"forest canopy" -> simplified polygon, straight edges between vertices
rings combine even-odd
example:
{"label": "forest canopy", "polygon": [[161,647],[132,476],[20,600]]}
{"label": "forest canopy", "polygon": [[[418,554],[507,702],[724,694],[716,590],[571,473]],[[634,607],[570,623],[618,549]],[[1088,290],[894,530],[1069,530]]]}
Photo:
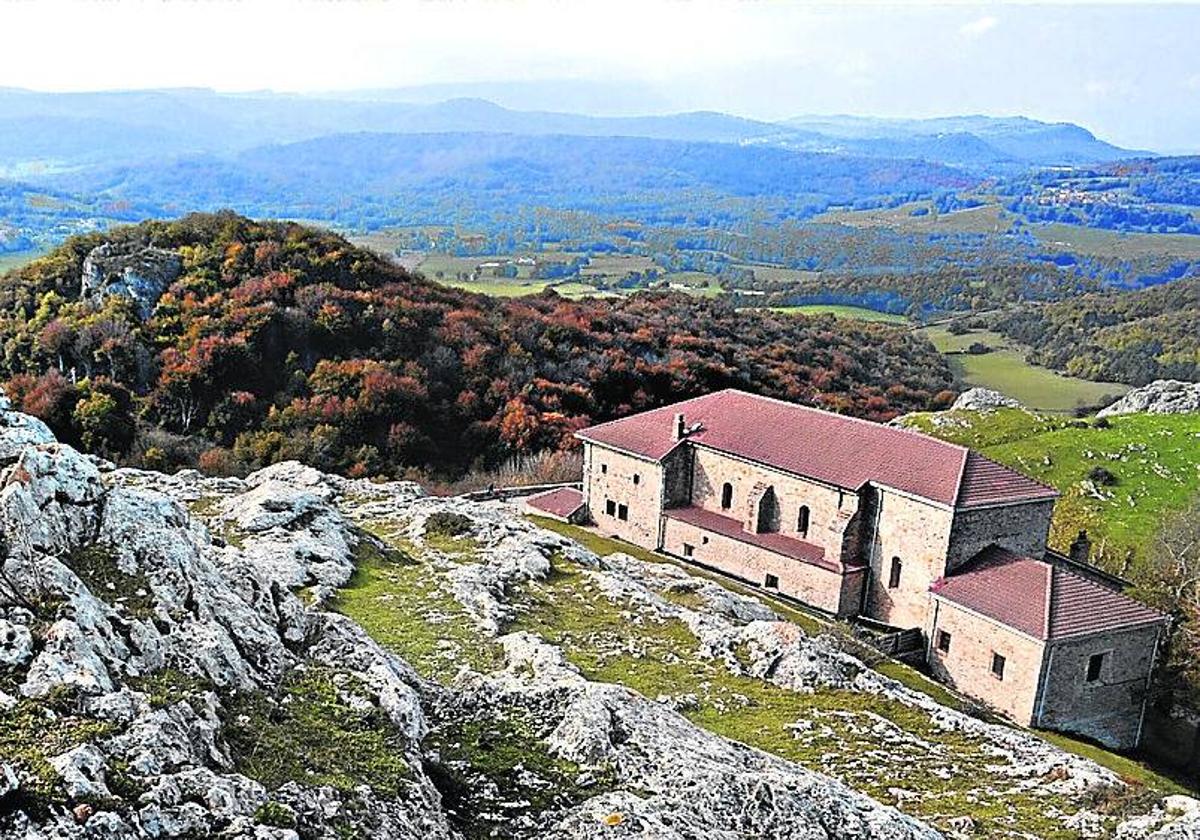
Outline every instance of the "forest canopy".
{"label": "forest canopy", "polygon": [[[572,448],[573,432],[584,425],[731,386],[879,420],[948,402],[953,375],[930,343],[904,330],[878,324],[738,311],[727,303],[672,293],[641,293],[620,299],[565,300],[552,291],[506,302],[432,284],[331,233],[291,223],[252,221],[229,212],[146,223],[78,237],[0,282],[0,329],[5,338],[0,373],[15,404],[47,421],[61,438],[125,462],[165,467],[196,463],[215,471],[238,471],[292,457],[352,475],[453,474],[519,454]],[[146,314],[128,294],[80,295],[86,257],[105,242],[129,249],[152,247],[178,256],[178,272]]]}

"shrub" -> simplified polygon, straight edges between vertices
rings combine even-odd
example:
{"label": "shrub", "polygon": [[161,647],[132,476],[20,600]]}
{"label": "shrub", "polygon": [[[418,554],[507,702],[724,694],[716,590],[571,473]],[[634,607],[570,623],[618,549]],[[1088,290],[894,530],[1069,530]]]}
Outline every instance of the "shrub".
{"label": "shrub", "polygon": [[454,537],[466,534],[471,531],[471,520],[464,515],[446,511],[440,511],[430,515],[426,521],[425,528],[425,535],[445,537]]}
{"label": "shrub", "polygon": [[1088,473],[1087,477],[1093,482],[1102,486],[1112,486],[1118,484],[1118,478],[1113,472],[1102,466],[1094,466]]}

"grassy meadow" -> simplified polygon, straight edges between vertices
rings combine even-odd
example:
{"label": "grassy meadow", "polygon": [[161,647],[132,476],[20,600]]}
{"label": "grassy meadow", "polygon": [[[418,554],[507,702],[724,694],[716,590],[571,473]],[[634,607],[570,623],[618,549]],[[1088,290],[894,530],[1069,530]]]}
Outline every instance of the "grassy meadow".
{"label": "grassy meadow", "polygon": [[[999,333],[977,330],[961,335],[953,335],[945,327],[931,326],[920,330],[949,360],[954,371],[967,385],[991,388],[1015,399],[1032,410],[1067,414],[1082,406],[1093,406],[1110,397],[1115,398],[1129,390],[1129,386],[1121,383],[1097,382],[1071,377],[1027,362],[1021,349]],[[966,349],[976,341],[994,349],[983,354],[969,354]]]}
{"label": "grassy meadow", "polygon": [[[914,427],[941,438],[972,447],[997,460],[1058,489],[1063,494],[1057,506],[1051,534],[1051,546],[1064,551],[1080,529],[1086,529],[1093,540],[1095,557],[1108,569],[1123,574],[1135,573],[1165,518],[1184,509],[1200,491],[1200,415],[1133,415],[1108,418],[1108,423],[1034,414],[1014,408],[984,413],[968,412],[911,415],[907,421]],[[1113,475],[1112,484],[1097,484],[1088,474],[1099,466]]]}
{"label": "grassy meadow", "polygon": [[829,314],[839,318],[896,324],[905,324],[909,321],[903,316],[850,305],[826,304],[811,304],[807,305],[769,307],[770,311],[785,314],[797,314],[811,316],[817,316]]}

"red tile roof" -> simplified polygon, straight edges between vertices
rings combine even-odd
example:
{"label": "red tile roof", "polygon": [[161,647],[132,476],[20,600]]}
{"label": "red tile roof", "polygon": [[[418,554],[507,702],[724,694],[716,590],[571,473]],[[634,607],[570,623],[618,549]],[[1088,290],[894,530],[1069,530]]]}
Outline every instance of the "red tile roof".
{"label": "red tile roof", "polygon": [[930,590],[939,596],[1041,640],[1052,641],[1103,631],[1135,627],[1165,621],[1165,616],[1121,593],[1059,565],[1017,554],[994,545],[983,550],[959,570],[935,582]]}
{"label": "red tile roof", "polygon": [[577,488],[563,487],[527,497],[524,503],[529,507],[548,515],[566,520],[579,511],[583,504],[583,493]]}
{"label": "red tile roof", "polygon": [[714,533],[764,549],[783,556],[839,573],[861,569],[858,565],[845,566],[835,558],[827,557],[823,547],[787,535],[776,533],[753,533],[745,531],[740,521],[702,508],[689,506],[664,510],[665,517],[695,526]]}
{"label": "red tile roof", "polygon": [[658,461],[680,444],[673,436],[673,415],[683,413],[686,427],[700,426],[686,438],[689,442],[854,491],[870,481],[943,504],[964,507],[1056,497],[1055,491],[977,455],[972,460],[970,450],[922,434],[730,389],[583,429],[579,438]]}

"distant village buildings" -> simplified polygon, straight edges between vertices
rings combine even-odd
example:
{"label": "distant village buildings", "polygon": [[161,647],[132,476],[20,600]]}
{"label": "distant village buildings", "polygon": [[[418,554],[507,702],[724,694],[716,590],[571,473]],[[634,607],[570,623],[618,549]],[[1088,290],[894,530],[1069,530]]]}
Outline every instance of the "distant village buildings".
{"label": "distant village buildings", "polygon": [[563,519],[590,520],[604,533],[728,575],[841,618],[863,617],[895,628],[917,630],[924,641],[924,657],[933,675],[1023,724],[1074,732],[1119,749],[1139,744],[1149,681],[1165,617],[1121,593],[1120,582],[1086,563],[1087,540],[1077,542],[1071,557],[1048,550],[1047,539],[1056,491],[965,448],[920,434],[732,390],[728,390],[580,430],[585,452],[582,490],[561,490],[530,501],[536,509]]}

